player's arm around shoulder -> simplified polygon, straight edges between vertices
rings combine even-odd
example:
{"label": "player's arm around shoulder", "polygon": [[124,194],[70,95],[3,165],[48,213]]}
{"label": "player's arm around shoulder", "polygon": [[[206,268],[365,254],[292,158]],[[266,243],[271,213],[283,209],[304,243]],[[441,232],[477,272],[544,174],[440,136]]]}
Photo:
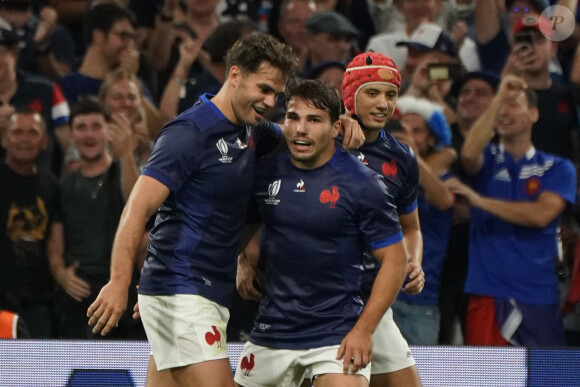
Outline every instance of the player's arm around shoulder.
{"label": "player's arm around shoulder", "polygon": [[119,320],[127,305],[128,290],[134,265],[134,260],[138,245],[142,237],[147,220],[161,205],[169,194],[169,189],[158,181],[148,176],[142,175],[137,181],[122,214],[115,238],[111,259],[111,279],[101,290],[96,300],[88,309],[89,325],[94,326],[93,333],[104,335],[108,334],[112,328],[116,327]]}

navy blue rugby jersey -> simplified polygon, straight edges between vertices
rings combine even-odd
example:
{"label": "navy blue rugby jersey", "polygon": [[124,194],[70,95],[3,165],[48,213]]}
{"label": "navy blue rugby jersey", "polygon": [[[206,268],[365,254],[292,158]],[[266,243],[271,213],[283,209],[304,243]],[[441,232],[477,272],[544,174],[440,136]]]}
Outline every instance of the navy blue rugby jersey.
{"label": "navy blue rugby jersey", "polygon": [[256,157],[271,150],[280,140],[281,132],[279,127],[264,120],[256,127],[235,125],[208,99],[212,96],[204,95],[194,106],[167,124],[158,135],[152,154],[143,170],[143,174],[154,178],[169,188],[170,194],[157,212],[154,225],[150,232],[150,242],[147,256],[141,276],[139,293],[152,295],[193,294],[200,295],[225,306],[229,305],[235,287],[236,259],[239,247],[239,239],[244,223],[253,180]]}
{"label": "navy blue rugby jersey", "polygon": [[359,293],[364,248],[379,249],[403,240],[395,208],[386,186],[381,178],[342,149],[338,149],[330,161],[321,167],[309,170],[296,168],[290,161],[289,153],[285,152],[273,159],[259,162],[251,202],[250,221],[262,220],[263,224],[261,243],[261,259],[266,260],[263,275],[263,296],[250,340],[256,344],[272,348],[305,349],[338,344],[356,323],[363,306]]}
{"label": "navy blue rugby jersey", "polygon": [[[390,194],[394,197],[395,204],[399,215],[411,214],[417,207],[417,202],[419,182],[419,170],[416,158],[412,150],[406,145],[399,142],[389,133],[382,130],[377,140],[371,143],[366,143],[358,149],[351,152],[364,164],[384,177]],[[361,288],[362,296],[365,302],[370,294],[374,280],[380,268],[379,264],[370,252],[366,252],[364,264],[365,270]]]}

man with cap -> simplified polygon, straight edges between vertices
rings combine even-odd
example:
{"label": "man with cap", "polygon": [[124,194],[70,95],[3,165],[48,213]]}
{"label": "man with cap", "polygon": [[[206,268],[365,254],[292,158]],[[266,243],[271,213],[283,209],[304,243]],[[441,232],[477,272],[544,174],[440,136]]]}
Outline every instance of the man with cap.
{"label": "man with cap", "polygon": [[[394,199],[402,229],[408,262],[407,272],[408,282],[401,290],[406,293],[413,294],[420,293],[424,285],[424,274],[421,268],[422,252],[423,247],[417,208],[417,192],[419,180],[419,171],[417,161],[409,147],[400,143],[384,130],[395,110],[401,83],[401,76],[397,67],[389,57],[373,52],[367,52],[357,56],[348,64],[343,81],[343,102],[348,113],[358,120],[365,134],[365,144],[354,152],[360,161],[383,176]],[[419,375],[409,348],[393,320],[391,308],[382,318],[373,336],[374,345],[371,372],[371,386],[395,385],[421,386]],[[361,292],[364,299],[368,296],[378,269],[377,261],[367,252],[365,256],[364,272]]]}
{"label": "man with cap", "polygon": [[[475,44],[471,39],[467,37],[461,41],[454,41],[449,33],[435,23],[435,13],[432,16],[423,18],[412,23],[408,23],[406,32],[399,31],[377,35],[371,39],[367,47],[367,51],[375,51],[390,56],[394,61],[402,70],[403,79],[410,79],[413,69],[416,65],[417,59],[414,60],[415,64],[409,64],[409,70],[404,69],[408,61],[413,61],[414,58],[409,58],[414,54],[419,56],[421,52],[434,51],[447,53],[453,57],[458,56],[464,65],[470,72],[479,69],[479,59]],[[415,51],[407,50],[407,47],[413,48]],[[412,16],[406,16],[407,21]],[[406,0],[404,3],[411,2]],[[410,12],[406,11],[406,15]]]}
{"label": "man with cap", "polygon": [[[445,345],[457,344],[454,337],[464,337],[465,319],[468,298],[463,291],[467,270],[469,235],[469,203],[462,196],[457,196],[454,205],[454,223],[452,227],[440,281],[446,285],[440,288],[439,305],[441,316],[439,343]],[[490,73],[482,72],[470,72],[460,79],[454,82],[450,92],[457,100],[456,110],[457,116],[457,121],[451,125],[452,138],[451,144],[455,151],[459,154],[463,145],[464,140],[472,126],[487,109],[493,98],[500,79]],[[464,182],[467,177],[459,160],[450,165],[452,174]],[[461,335],[457,336],[457,326],[461,329]]]}
{"label": "man with cap", "polygon": [[353,43],[358,31],[347,18],[335,11],[328,11],[315,14],[306,21],[308,48],[308,55],[302,70],[303,75],[308,74],[314,66],[327,61],[338,61],[346,63],[352,56],[354,47]]}
{"label": "man with cap", "polygon": [[482,70],[490,72],[500,77],[503,68],[508,58],[513,40],[512,31],[517,21],[531,14],[541,14],[545,8],[549,6],[548,0],[505,0],[505,13],[507,13],[507,26],[504,27],[502,21],[504,12],[500,7],[500,3],[497,1],[476,0],[475,3],[475,38],[481,61],[481,66]]}
{"label": "man with cap", "polygon": [[[538,149],[570,159],[575,163],[580,162],[579,131],[578,115],[571,88],[567,85],[558,81],[550,73],[550,60],[557,54],[557,43],[551,39],[551,35],[545,35],[552,32],[550,22],[544,17],[534,14],[529,14],[515,23],[513,30],[515,42],[504,69],[504,74],[511,74],[523,77],[527,85],[537,93],[538,101],[539,119],[533,124],[532,141]],[[527,37],[529,42],[521,42],[522,37]]]}

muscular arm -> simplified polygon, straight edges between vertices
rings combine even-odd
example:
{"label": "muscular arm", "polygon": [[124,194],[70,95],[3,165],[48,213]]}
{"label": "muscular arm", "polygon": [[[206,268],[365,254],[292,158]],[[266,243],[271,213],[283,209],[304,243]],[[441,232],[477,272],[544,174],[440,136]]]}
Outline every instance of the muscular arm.
{"label": "muscular arm", "polygon": [[497,0],[475,0],[475,29],[476,41],[481,44],[485,44],[488,43],[496,37],[500,31],[501,27]]}
{"label": "muscular arm", "polygon": [[343,366],[346,373],[351,365],[354,372],[369,362],[371,358],[372,335],[379,322],[398,294],[404,280],[407,262],[405,250],[402,241],[392,245],[373,251],[375,258],[382,264],[374,283],[370,297],[362,313],[354,327],[343,340],[339,349],[337,359],[344,358]]}
{"label": "muscular arm", "polygon": [[407,259],[407,276],[409,280],[401,290],[406,293],[412,295],[419,294],[423,289],[425,281],[425,275],[422,269],[422,263],[423,243],[418,214],[418,210],[416,208],[412,213],[399,216],[403,234],[403,241],[405,248]]}
{"label": "muscular arm", "polygon": [[420,171],[420,183],[424,190],[425,197],[428,203],[429,203],[435,207],[440,211],[445,211],[449,209],[453,206],[454,200],[453,194],[448,189],[431,170],[427,164],[419,157],[417,157]]}
{"label": "muscular arm", "polygon": [[511,201],[503,200],[482,196],[469,187],[455,179],[448,181],[449,189],[458,194],[463,195],[468,199],[472,206],[479,208],[507,222],[522,226],[541,228],[545,227],[555,219],[565,209],[566,201],[556,193],[548,191],[542,192],[536,201],[531,202]]}
{"label": "muscular arm", "polygon": [[169,190],[165,185],[150,177],[142,175],[137,181],[122,214],[114,242],[111,260],[111,278],[109,282],[101,291],[95,302],[88,309],[89,324],[94,326],[93,332],[105,335],[115,326],[126,307],[127,299],[127,291],[129,287],[134,266],[134,259],[139,244],[143,236],[144,228],[147,221],[165,200],[169,194]]}

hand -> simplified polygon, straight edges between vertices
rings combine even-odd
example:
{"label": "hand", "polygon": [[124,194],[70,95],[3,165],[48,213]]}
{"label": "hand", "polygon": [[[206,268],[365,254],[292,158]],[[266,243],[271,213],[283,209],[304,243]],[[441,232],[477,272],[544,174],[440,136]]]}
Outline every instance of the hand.
{"label": "hand", "polygon": [[409,262],[407,266],[407,276],[409,280],[402,289],[402,293],[403,292],[410,295],[415,295],[421,293],[424,287],[425,281],[425,274],[422,269],[421,265],[415,262]]}
{"label": "hand", "polygon": [[49,44],[49,40],[53,30],[57,22],[58,16],[57,10],[49,6],[44,6],[41,10],[39,15],[40,19],[37,29],[33,38],[34,43],[37,48],[38,49],[43,47],[38,47],[40,46]]}
{"label": "hand", "polygon": [[343,148],[347,150],[357,149],[364,144],[365,138],[364,132],[357,121],[348,115],[343,115],[340,117],[341,125],[341,135],[343,139]]}
{"label": "hand", "polygon": [[107,335],[114,327],[118,326],[118,321],[127,307],[128,292],[125,286],[118,285],[113,282],[108,282],[101,290],[97,298],[88,309],[87,314],[89,318],[88,324],[94,327],[92,331],[95,334]]}
{"label": "hand", "polygon": [[453,26],[450,33],[450,38],[454,41],[457,53],[459,52],[464,42],[468,32],[468,25],[462,20],[458,20]]}
{"label": "hand", "polygon": [[444,183],[454,194],[458,194],[464,196],[469,202],[472,206],[479,207],[481,202],[481,196],[476,192],[472,189],[455,178],[446,179]]}
{"label": "hand", "polygon": [[236,287],[241,297],[245,300],[259,301],[261,299],[262,295],[255,285],[256,284],[261,286],[261,282],[256,270],[251,264],[243,251],[238,258],[238,263],[236,279]]}
{"label": "hand", "polygon": [[128,117],[119,113],[114,113],[111,118],[111,121],[108,126],[107,138],[111,145],[115,157],[119,159],[132,153],[134,149],[133,129]]}
{"label": "hand", "polygon": [[352,374],[360,369],[366,367],[372,359],[372,333],[365,332],[355,326],[342,341],[338,351],[336,359],[339,360],[344,358],[343,363],[343,373],[348,373],[350,368]]}
{"label": "hand", "polygon": [[502,80],[500,84],[498,92],[496,97],[501,101],[510,101],[515,99],[527,88],[527,84],[522,78],[512,75],[505,75]]}
{"label": "hand", "polygon": [[55,278],[58,283],[68,295],[76,301],[81,302],[91,294],[91,291],[89,283],[80,278],[76,274],[76,270],[79,266],[79,262],[75,262],[75,263],[67,267],[63,268],[55,275]]}
{"label": "hand", "polygon": [[179,46],[179,61],[178,66],[184,70],[185,74],[187,74],[192,64],[197,58],[201,50],[203,42],[202,39],[194,39],[188,36],[182,36],[182,41]]}
{"label": "hand", "polygon": [[129,47],[121,52],[119,60],[119,67],[128,72],[132,74],[137,74],[139,67],[139,54],[138,50],[134,47]]}
{"label": "hand", "polygon": [[139,305],[137,301],[133,309],[134,314],[133,312],[132,318],[136,320],[140,319],[140,314]]}

